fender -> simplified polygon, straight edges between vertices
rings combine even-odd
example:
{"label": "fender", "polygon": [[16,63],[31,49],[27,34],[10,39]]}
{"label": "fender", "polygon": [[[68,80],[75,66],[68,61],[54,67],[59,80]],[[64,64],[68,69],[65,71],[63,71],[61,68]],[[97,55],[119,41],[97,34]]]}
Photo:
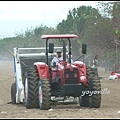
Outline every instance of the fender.
{"label": "fender", "polygon": [[75,61],[74,64],[76,66],[79,68],[80,80],[80,82],[84,84],[85,86],[87,84],[86,71],[86,67],[85,63],[84,63],[81,61]]}
{"label": "fender", "polygon": [[38,70],[39,76],[40,79],[44,78],[48,78],[46,79],[50,80],[50,76],[49,72],[50,74],[48,66],[46,63],[42,62],[35,62],[34,65],[35,67],[36,65]]}

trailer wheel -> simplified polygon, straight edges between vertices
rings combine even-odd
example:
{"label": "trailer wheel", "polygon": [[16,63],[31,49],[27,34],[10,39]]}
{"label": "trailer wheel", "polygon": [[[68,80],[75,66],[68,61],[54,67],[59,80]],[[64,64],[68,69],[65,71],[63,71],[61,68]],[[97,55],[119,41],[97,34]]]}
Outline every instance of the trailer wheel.
{"label": "trailer wheel", "polygon": [[50,85],[48,79],[41,79],[39,82],[39,106],[41,110],[46,110],[50,109],[51,105],[51,92]]}
{"label": "trailer wheel", "polygon": [[11,100],[12,104],[16,104],[16,83],[12,83],[11,88]]}
{"label": "trailer wheel", "polygon": [[27,72],[25,82],[25,87],[24,91],[25,95],[24,93],[25,97],[25,105],[27,109],[34,108],[38,108],[39,107],[38,92],[38,86],[39,78],[38,73],[36,68],[34,67],[33,69],[29,69]]}

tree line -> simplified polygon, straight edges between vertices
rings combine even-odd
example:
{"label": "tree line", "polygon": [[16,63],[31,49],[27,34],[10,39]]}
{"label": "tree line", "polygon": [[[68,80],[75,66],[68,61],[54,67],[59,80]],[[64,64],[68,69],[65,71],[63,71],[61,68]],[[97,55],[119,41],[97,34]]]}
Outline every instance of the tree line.
{"label": "tree line", "polygon": [[[72,41],[72,49],[73,55],[78,56],[81,54],[81,49],[82,43],[88,44],[87,45],[87,54],[90,54],[94,56],[95,54],[99,54],[101,58],[107,60],[111,61],[115,61],[116,57],[116,43],[117,45],[118,55],[117,55],[119,58],[120,44],[120,2],[118,1],[111,2],[113,1],[110,2],[98,2],[98,3],[95,9],[90,6],[81,6],[68,11],[67,18],[62,20],[61,22],[57,24],[56,28],[48,27],[47,26],[42,24],[42,25],[33,29],[27,30],[23,33],[18,33],[14,36],[16,37],[8,38],[4,38],[0,40],[0,53],[6,53],[8,49],[12,51],[14,47],[43,47],[45,41],[40,39],[41,35],[46,34],[66,34],[73,33],[79,36],[79,38]],[[56,41],[54,41],[59,47],[60,43]],[[75,50],[78,49],[77,51]]]}

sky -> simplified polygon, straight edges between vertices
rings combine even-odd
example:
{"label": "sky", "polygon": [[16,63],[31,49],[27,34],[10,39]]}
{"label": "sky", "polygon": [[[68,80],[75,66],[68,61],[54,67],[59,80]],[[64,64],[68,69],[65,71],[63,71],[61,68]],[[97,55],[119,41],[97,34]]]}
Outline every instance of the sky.
{"label": "sky", "polygon": [[69,10],[73,10],[73,8],[77,8],[83,5],[87,6],[91,6],[94,8],[95,8],[98,1],[0,1],[0,38],[9,37],[14,37],[16,33],[23,33],[27,30],[29,29],[33,29],[42,25],[45,25],[49,27],[56,27],[59,22],[60,22],[64,19],[66,19],[67,15]]}

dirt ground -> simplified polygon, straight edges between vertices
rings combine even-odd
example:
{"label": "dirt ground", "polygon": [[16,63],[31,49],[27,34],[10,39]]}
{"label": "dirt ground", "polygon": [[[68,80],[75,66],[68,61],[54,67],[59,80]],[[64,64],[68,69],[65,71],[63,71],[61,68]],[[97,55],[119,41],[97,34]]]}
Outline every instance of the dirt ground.
{"label": "dirt ground", "polygon": [[67,105],[60,104],[55,106],[54,104],[52,107],[53,108],[49,110],[31,109],[26,109],[24,105],[25,104],[18,104],[12,105],[14,104],[9,104],[7,103],[11,102],[11,85],[14,81],[14,80],[13,61],[0,61],[0,118],[11,118],[9,119],[16,118],[40,118],[38,119],[47,118],[51,119],[53,118],[57,119],[61,118],[65,119],[66,118],[70,119],[75,118],[79,118],[77,119],[84,118],[120,118],[120,80],[108,80],[108,78],[110,74],[110,72],[106,72],[103,68],[99,68],[99,75],[104,77],[101,82],[103,91],[102,96],[101,107],[96,109],[97,108],[88,108],[80,107],[79,104],[65,104]]}

